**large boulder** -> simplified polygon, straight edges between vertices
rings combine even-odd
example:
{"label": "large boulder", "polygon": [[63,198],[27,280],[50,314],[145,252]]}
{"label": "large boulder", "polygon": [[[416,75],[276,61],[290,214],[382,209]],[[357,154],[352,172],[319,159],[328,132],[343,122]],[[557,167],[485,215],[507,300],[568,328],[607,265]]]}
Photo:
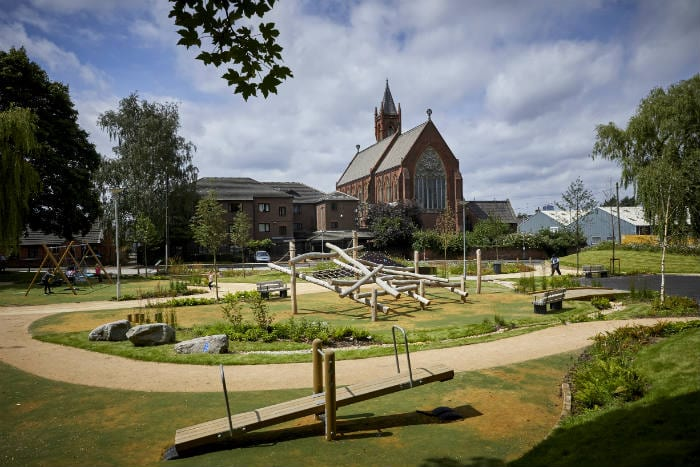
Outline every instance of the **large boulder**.
{"label": "large boulder", "polygon": [[228,353],[228,336],[224,334],[220,334],[201,337],[177,343],[174,347],[176,353],[184,354],[203,353],[217,354],[224,353]]}
{"label": "large boulder", "polygon": [[136,346],[148,346],[172,343],[175,341],[175,329],[168,325],[163,323],[155,323],[151,324],[146,324],[135,326],[128,330],[126,337]]}
{"label": "large boulder", "polygon": [[88,338],[91,341],[123,341],[127,339],[127,333],[131,327],[129,320],[120,320],[101,325],[90,332]]}

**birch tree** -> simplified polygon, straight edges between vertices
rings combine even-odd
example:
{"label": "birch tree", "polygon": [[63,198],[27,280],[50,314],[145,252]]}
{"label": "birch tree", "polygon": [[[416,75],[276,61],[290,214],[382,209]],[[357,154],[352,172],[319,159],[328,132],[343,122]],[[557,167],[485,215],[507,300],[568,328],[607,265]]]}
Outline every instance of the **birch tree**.
{"label": "birch tree", "polygon": [[218,283],[218,278],[217,255],[218,250],[228,238],[226,215],[226,211],[216,199],[214,192],[210,191],[207,196],[199,201],[192,219],[190,225],[195,242],[200,245],[213,255],[213,265],[215,276],[215,281],[216,299],[219,300]]}

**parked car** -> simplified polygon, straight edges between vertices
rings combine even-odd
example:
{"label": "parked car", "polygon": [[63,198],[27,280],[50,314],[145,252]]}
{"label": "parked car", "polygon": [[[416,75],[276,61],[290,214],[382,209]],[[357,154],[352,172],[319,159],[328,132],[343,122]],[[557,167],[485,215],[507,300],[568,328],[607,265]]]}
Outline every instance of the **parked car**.
{"label": "parked car", "polygon": [[258,262],[265,262],[267,263],[271,261],[270,254],[266,251],[256,251],[255,256],[255,261]]}

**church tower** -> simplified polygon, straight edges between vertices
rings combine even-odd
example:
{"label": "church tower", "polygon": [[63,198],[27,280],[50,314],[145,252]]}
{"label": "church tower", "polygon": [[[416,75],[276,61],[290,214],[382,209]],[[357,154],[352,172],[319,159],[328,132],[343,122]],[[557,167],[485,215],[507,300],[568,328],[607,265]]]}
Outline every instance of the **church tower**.
{"label": "church tower", "polygon": [[401,109],[399,103],[398,112],[394,102],[387,80],[383,98],[379,110],[375,106],[375,134],[377,142],[381,141],[387,137],[392,135],[397,132],[401,133]]}

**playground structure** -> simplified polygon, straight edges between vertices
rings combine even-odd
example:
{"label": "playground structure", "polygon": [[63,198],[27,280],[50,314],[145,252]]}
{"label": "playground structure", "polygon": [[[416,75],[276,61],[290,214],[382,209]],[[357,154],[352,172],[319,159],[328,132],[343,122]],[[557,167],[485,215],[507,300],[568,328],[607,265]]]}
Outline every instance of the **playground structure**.
{"label": "playground structure", "polygon": [[[330,252],[311,252],[296,256],[294,242],[290,242],[289,268],[272,263],[267,264],[270,268],[290,275],[290,293],[292,301],[292,313],[297,314],[296,278],[300,278],[335,292],[342,298],[346,297],[361,304],[371,307],[372,321],[376,321],[377,309],[387,314],[391,307],[378,301],[378,297],[389,295],[396,300],[403,295],[410,297],[419,302],[422,309],[429,305],[430,301],[425,295],[426,287],[442,287],[459,296],[463,303],[468,295],[463,277],[457,282],[452,282],[448,279],[426,274],[419,274],[418,252],[414,252],[414,267],[389,266],[358,258],[357,253],[363,248],[357,244],[357,232],[353,236],[353,247],[342,249],[331,243],[324,243]],[[317,272],[313,274],[306,274],[297,269],[298,264],[311,260],[330,260],[339,267]],[[376,286],[369,291],[360,291],[361,287],[372,283]]]}
{"label": "playground structure", "polygon": [[[178,454],[182,454],[193,449],[214,444],[242,440],[249,432],[287,421],[311,415],[315,415],[324,421],[325,439],[330,441],[336,438],[337,432],[336,414],[337,408],[400,391],[434,382],[443,382],[454,378],[454,370],[440,364],[429,368],[412,368],[410,358],[406,333],[402,328],[393,325],[392,330],[397,371],[395,375],[369,382],[338,388],[336,386],[335,355],[332,349],[323,349],[320,340],[315,340],[312,345],[313,391],[312,395],[231,416],[230,407],[223,368],[220,364],[221,377],[227,412],[227,417],[176,430],[174,447]],[[408,369],[407,374],[400,371],[395,330],[399,330],[403,333]]]}
{"label": "playground structure", "polygon": [[[88,259],[92,258],[97,266],[103,271],[105,270],[97,255],[88,243],[76,244],[73,240],[67,245],[50,247],[45,244],[42,245],[45,253],[41,263],[27,289],[24,296],[27,296],[39,277],[40,277],[45,265],[49,263],[46,270],[50,272],[68,287],[74,295],[77,295],[75,284],[77,282],[85,282],[92,287],[89,277],[93,275],[85,272]],[[70,280],[63,268],[65,266],[73,266],[75,273],[73,280]],[[104,274],[111,285],[112,281],[108,274]],[[80,253],[73,254],[76,248],[80,248]],[[52,250],[56,251],[57,255],[52,254]]]}

